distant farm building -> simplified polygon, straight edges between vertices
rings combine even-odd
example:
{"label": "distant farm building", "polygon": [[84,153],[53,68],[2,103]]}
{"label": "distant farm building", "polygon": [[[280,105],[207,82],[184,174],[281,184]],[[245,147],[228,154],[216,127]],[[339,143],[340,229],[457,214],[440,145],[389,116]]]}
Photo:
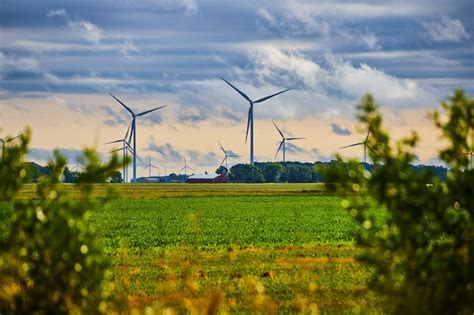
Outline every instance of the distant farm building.
{"label": "distant farm building", "polygon": [[188,183],[228,183],[229,181],[229,177],[225,174],[196,174],[189,176],[187,180]]}

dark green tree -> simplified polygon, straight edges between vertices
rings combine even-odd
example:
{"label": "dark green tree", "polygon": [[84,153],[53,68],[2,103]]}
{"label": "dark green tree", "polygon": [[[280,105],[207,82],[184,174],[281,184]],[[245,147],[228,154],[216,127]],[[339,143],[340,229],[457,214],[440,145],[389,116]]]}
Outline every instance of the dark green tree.
{"label": "dark green tree", "polygon": [[229,172],[227,168],[225,166],[221,165],[222,166],[218,166],[220,167],[216,169],[215,173],[218,174],[227,174]]}
{"label": "dark green tree", "polygon": [[123,182],[122,173],[119,171],[115,171],[111,176],[109,180],[107,180],[111,183],[121,183]]}
{"label": "dark green tree", "polygon": [[312,168],[310,166],[302,165],[288,165],[283,173],[281,177],[281,181],[292,183],[303,183],[312,182],[313,172]]}
{"label": "dark green tree", "polygon": [[[329,188],[338,189],[351,196],[341,203],[360,224],[358,236],[359,244],[368,247],[361,260],[373,266],[374,274],[369,286],[387,298],[387,310],[399,314],[471,314],[474,308],[474,170],[469,169],[469,156],[465,154],[474,150],[473,143],[468,141],[474,129],[474,99],[468,99],[462,91],[456,91],[449,103],[442,102],[443,113],[436,111],[432,116],[436,126],[440,129],[447,144],[439,156],[450,168],[446,181],[442,181],[433,172],[417,170],[411,166],[416,157],[413,151],[418,141],[416,133],[393,144],[387,131],[383,130],[382,117],[374,100],[370,95],[364,97],[358,107],[360,121],[371,134],[368,145],[375,151],[368,152],[375,165],[370,173],[356,160],[345,164],[341,161],[327,171],[326,176],[331,184]],[[387,211],[384,216],[374,216],[373,206]]]}
{"label": "dark green tree", "polygon": [[259,168],[253,165],[247,164],[238,164],[231,167],[229,180],[233,182],[254,183],[261,183],[265,180]]}
{"label": "dark green tree", "polygon": [[267,183],[273,182],[275,183],[280,181],[280,177],[283,171],[284,171],[284,167],[280,163],[276,162],[268,162],[270,163],[266,163],[261,167],[264,178]]}

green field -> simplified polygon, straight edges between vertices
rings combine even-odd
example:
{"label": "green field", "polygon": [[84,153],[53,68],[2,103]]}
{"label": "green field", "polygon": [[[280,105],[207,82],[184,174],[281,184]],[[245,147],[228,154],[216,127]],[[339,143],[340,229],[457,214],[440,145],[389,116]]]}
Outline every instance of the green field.
{"label": "green field", "polygon": [[[117,294],[126,301],[125,309],[144,311],[147,306],[159,311],[170,308],[178,312],[204,312],[214,305],[218,305],[221,311],[236,313],[260,312],[265,313],[379,313],[383,311],[381,299],[365,288],[371,269],[355,260],[356,256],[364,251],[353,239],[358,225],[341,206],[342,197],[328,195],[322,185],[314,184],[224,184],[216,185],[162,184],[125,185],[97,185],[96,197],[105,196],[106,188],[112,187],[120,194],[106,208],[92,211],[91,223],[96,227],[106,252],[111,257]],[[34,198],[32,185],[23,188],[19,198]],[[72,198],[77,194],[72,185],[63,185]],[[381,211],[374,209],[374,213],[382,215]]]}

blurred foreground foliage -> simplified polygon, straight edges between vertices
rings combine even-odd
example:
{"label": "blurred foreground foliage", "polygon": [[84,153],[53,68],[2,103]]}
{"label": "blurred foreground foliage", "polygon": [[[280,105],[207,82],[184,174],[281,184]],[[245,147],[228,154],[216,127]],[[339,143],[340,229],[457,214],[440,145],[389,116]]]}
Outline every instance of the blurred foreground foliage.
{"label": "blurred foreground foliage", "polygon": [[[386,296],[388,312],[416,314],[471,314],[474,309],[474,172],[471,165],[474,135],[474,99],[470,99],[461,91],[456,91],[449,102],[442,102],[442,110],[431,114],[432,119],[441,132],[447,146],[438,156],[449,168],[448,178],[444,182],[429,172],[416,172],[410,166],[417,158],[413,152],[419,140],[415,132],[393,144],[389,134],[383,127],[382,118],[377,105],[371,95],[366,95],[358,106],[359,120],[370,134],[367,144],[370,157],[375,164],[370,174],[358,161],[343,162],[339,156],[337,163],[325,172],[329,181],[341,185],[327,185],[334,190],[339,190],[349,196],[341,203],[359,223],[358,241],[369,249],[359,258],[373,267],[375,271],[370,287]],[[384,219],[373,217],[368,210],[373,205],[387,210],[389,216]]]}
{"label": "blurred foreground foliage", "polygon": [[91,207],[103,206],[113,196],[112,191],[102,200],[92,199],[93,183],[103,182],[114,175],[123,162],[114,154],[106,164],[101,164],[98,153],[91,149],[84,150],[83,157],[86,167],[80,175],[76,184],[80,197],[73,200],[67,199],[59,184],[63,179],[63,172],[67,162],[57,151],[50,163],[51,174],[40,178],[36,190],[37,198],[30,200],[19,200],[15,197],[23,182],[27,181],[28,172],[25,168],[24,159],[28,149],[30,131],[26,130],[17,141],[9,143],[5,148],[4,157],[0,162],[0,213],[2,224],[0,238],[0,314],[51,314],[84,313],[92,314],[109,312],[113,301],[111,294],[113,288],[110,279],[109,262],[97,242],[95,230],[88,222]]}

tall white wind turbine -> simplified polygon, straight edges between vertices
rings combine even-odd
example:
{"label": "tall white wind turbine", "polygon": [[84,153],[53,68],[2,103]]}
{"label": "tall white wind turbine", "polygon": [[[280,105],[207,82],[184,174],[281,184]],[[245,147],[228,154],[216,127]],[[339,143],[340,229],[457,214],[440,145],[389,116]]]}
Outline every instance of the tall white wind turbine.
{"label": "tall white wind turbine", "polygon": [[271,95],[252,101],[248,96],[222,77],[219,77],[234,89],[238,93],[249,102],[249,107],[247,125],[245,142],[247,142],[248,134],[250,128],[250,164],[253,165],[254,163],[254,130],[253,107],[254,104],[263,102],[273,97],[286,92],[291,89],[287,89]]}
{"label": "tall white wind turbine", "polygon": [[136,144],[136,133],[137,135],[136,128],[136,118],[145,115],[162,108],[166,107],[168,105],[165,105],[148,110],[137,114],[133,111],[126,105],[113,95],[114,94],[108,93],[118,102],[132,115],[131,130],[133,137],[133,177],[132,181],[136,183],[136,161],[137,157]]}

